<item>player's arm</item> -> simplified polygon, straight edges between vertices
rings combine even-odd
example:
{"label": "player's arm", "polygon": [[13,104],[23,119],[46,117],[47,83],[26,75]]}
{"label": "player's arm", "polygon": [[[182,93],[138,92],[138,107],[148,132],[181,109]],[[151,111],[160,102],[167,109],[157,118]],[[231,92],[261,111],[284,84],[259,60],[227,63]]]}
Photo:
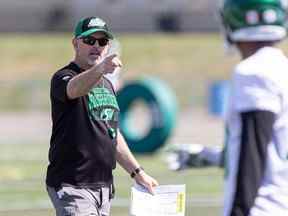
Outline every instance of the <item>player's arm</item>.
{"label": "player's arm", "polygon": [[136,182],[142,185],[147,188],[147,190],[151,193],[153,193],[153,187],[158,185],[158,182],[153,178],[146,174],[144,170],[142,169],[141,168],[139,164],[131,152],[124,138],[119,130],[118,129],[117,141],[116,158],[118,163],[134,178]]}
{"label": "player's arm", "polygon": [[101,78],[104,74],[111,73],[118,67],[121,67],[122,65],[121,61],[118,59],[117,55],[113,54],[113,55],[107,57],[100,63],[96,65],[74,77],[68,82],[66,92],[67,92],[67,96],[69,99],[73,99],[86,95]]}
{"label": "player's arm", "polygon": [[236,188],[233,205],[232,207],[231,216],[240,216],[249,215],[249,212],[255,201],[256,196],[262,180],[264,175],[265,165],[266,167],[267,149],[268,145],[272,138],[273,129],[273,125],[275,121],[275,114],[271,112],[267,111],[251,111],[249,112],[242,112],[241,115],[242,129],[240,145],[241,146],[238,166],[238,172],[236,178]]}

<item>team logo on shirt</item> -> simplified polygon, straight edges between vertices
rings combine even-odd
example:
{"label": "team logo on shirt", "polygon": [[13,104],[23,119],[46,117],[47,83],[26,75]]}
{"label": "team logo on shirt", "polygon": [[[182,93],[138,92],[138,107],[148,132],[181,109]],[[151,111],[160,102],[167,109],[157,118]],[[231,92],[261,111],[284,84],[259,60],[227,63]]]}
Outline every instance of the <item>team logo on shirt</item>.
{"label": "team logo on shirt", "polygon": [[114,94],[111,94],[109,90],[105,88],[94,88],[89,92],[88,97],[88,105],[90,118],[94,120],[107,121],[116,121],[118,120],[118,116],[119,108],[116,98]]}
{"label": "team logo on shirt", "polygon": [[63,77],[62,80],[66,81],[70,79],[72,77],[67,75]]}

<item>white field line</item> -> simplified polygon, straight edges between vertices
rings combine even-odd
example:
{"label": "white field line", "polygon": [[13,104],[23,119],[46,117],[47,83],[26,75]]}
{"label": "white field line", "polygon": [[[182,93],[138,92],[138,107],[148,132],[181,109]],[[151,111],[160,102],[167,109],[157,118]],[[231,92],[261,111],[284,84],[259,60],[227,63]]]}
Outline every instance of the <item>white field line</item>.
{"label": "white field line", "polygon": [[[33,204],[34,203],[28,204],[29,203],[18,204],[14,207],[8,207],[0,206],[0,212],[15,211],[36,210],[41,210],[50,209],[52,208],[52,204],[46,200],[43,200],[38,202]],[[194,197],[196,198],[188,199],[186,202],[186,207],[221,207],[222,205],[222,199],[219,197],[212,198],[206,197]],[[128,208],[130,203],[130,199],[124,198],[115,198],[112,202],[112,207],[115,207]]]}

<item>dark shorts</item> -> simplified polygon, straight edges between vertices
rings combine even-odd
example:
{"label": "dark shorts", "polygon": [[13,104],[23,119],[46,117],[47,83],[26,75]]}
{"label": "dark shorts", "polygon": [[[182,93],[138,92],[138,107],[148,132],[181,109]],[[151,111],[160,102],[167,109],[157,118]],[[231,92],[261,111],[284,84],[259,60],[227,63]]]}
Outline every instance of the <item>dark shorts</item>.
{"label": "dark shorts", "polygon": [[111,204],[110,199],[111,198],[110,189],[107,187],[100,188],[98,189],[76,188],[69,186],[65,186],[56,191],[54,188],[47,186],[47,191],[56,211],[56,216],[110,216],[110,208]]}

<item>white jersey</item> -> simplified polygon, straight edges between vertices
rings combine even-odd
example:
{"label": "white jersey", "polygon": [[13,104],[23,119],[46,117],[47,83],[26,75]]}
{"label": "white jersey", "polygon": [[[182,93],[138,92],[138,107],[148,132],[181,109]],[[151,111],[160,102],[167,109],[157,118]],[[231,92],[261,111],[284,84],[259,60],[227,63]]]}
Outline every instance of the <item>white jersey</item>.
{"label": "white jersey", "polygon": [[264,172],[264,177],[258,190],[254,204],[250,210],[249,216],[283,216],[288,215],[288,60],[284,55],[282,51],[276,48],[266,47],[257,51],[255,54],[239,63],[236,67],[232,76],[230,102],[227,115],[227,125],[229,133],[227,142],[226,163],[225,189],[224,208],[224,215],[229,216],[234,198],[236,185],[241,137],[241,127],[240,114],[241,112],[261,110],[262,111],[269,111],[274,113],[276,118],[273,128],[273,136],[271,141],[268,145],[266,162],[267,162]]}

